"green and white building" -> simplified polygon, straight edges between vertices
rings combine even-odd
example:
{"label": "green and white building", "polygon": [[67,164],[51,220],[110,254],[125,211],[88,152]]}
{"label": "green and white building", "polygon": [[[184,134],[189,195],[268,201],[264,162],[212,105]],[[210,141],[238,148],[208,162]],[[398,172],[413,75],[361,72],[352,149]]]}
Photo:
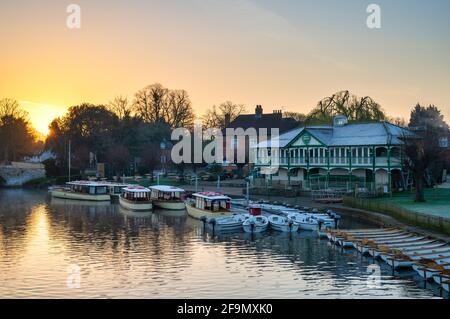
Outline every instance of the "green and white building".
{"label": "green and white building", "polygon": [[264,177],[269,185],[295,186],[306,189],[337,187],[345,187],[357,183],[361,186],[369,187],[386,192],[406,187],[409,179],[407,171],[403,165],[402,137],[411,134],[408,130],[387,122],[383,122],[348,124],[346,116],[336,116],[332,125],[312,126],[297,128],[280,135],[278,140],[272,140],[260,142],[254,151],[255,171],[259,177]]}

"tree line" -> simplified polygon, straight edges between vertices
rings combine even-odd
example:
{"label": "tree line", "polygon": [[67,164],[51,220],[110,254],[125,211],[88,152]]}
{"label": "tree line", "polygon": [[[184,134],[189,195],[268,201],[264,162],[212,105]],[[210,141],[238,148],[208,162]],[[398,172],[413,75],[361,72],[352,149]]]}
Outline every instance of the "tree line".
{"label": "tree line", "polygon": [[5,98],[0,100],[0,161],[7,164],[13,161],[19,161],[24,157],[34,155],[41,149],[42,145],[38,140],[38,134],[37,133],[30,123],[28,113],[19,108],[19,103],[13,99]]}
{"label": "tree line", "polygon": [[[97,105],[86,103],[70,107],[65,115],[54,119],[49,126],[49,133],[45,141],[45,149],[51,151],[56,157],[46,163],[47,171],[53,176],[67,175],[69,144],[71,149],[71,163],[75,173],[80,173],[90,168],[95,169],[95,163],[106,163],[111,174],[152,173],[160,163],[164,145],[170,148],[170,137],[172,128],[183,127],[192,129],[196,118],[189,95],[185,90],[171,90],[156,82],[136,92],[131,100],[126,97],[118,96],[105,105]],[[369,97],[358,97],[347,91],[341,91],[323,99],[307,114],[291,112],[285,112],[283,117],[291,117],[298,121],[299,125],[330,124],[334,116],[343,114],[352,122],[364,122],[388,120],[396,124],[413,129],[417,138],[405,137],[406,144],[405,151],[410,160],[407,164],[415,176],[416,183],[419,189],[431,174],[437,180],[437,167],[442,164],[442,150],[439,146],[439,136],[449,129],[439,109],[432,105],[426,107],[418,105],[412,109],[409,123],[399,118],[390,118],[376,101]],[[4,162],[19,160],[26,156],[34,155],[43,147],[38,141],[36,132],[31,125],[27,113],[21,110],[17,101],[3,98],[0,102],[0,158]],[[246,112],[245,105],[227,101],[219,105],[212,106],[200,119],[204,127],[224,128],[226,116],[232,121],[238,116]],[[183,164],[177,167],[181,172],[187,165]],[[424,197],[418,196],[419,201]]]}

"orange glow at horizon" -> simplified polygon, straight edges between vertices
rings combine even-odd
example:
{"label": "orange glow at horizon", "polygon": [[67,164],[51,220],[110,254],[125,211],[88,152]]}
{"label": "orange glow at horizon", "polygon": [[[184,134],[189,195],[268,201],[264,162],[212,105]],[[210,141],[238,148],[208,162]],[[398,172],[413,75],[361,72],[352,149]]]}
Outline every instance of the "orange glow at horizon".
{"label": "orange glow at horizon", "polygon": [[382,4],[388,14],[381,30],[374,31],[365,28],[366,10],[353,2],[323,4],[312,0],[285,2],[244,0],[240,1],[194,0],[113,2],[78,0],[82,13],[81,29],[71,30],[66,27],[66,3],[54,0],[32,1],[0,2],[0,98],[15,98],[30,115],[33,126],[42,134],[48,134],[48,125],[54,118],[64,115],[68,108],[85,102],[105,105],[116,96],[126,96],[131,101],[137,91],[150,84],[159,83],[170,89],[184,89],[189,93],[195,112],[199,116],[212,106],[229,100],[246,106],[248,114],[253,112],[256,104],[262,105],[265,113],[280,110],[307,113],[322,99],[344,89],[360,97],[369,96],[381,105],[389,116],[408,119],[412,107],[419,103],[423,105],[434,104],[440,108],[446,119],[450,122],[450,47],[447,40],[449,29],[437,16],[443,16],[449,4],[416,4],[415,10],[420,13],[429,9],[430,15],[418,20],[424,23],[415,25],[409,21],[418,21],[412,10],[404,10],[405,0]]}

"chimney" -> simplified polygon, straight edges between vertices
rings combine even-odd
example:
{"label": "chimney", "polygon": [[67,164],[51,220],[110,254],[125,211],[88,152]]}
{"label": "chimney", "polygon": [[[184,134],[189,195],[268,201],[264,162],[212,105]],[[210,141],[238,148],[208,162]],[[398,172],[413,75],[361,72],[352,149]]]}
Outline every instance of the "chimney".
{"label": "chimney", "polygon": [[277,119],[279,118],[280,120],[282,117],[282,110],[274,110],[273,112],[274,116],[275,114]]}
{"label": "chimney", "polygon": [[225,127],[228,127],[231,121],[231,117],[230,113],[226,113],[225,116]]}
{"label": "chimney", "polygon": [[263,113],[263,110],[261,105],[256,105],[255,112],[255,117],[257,118],[261,118]]}

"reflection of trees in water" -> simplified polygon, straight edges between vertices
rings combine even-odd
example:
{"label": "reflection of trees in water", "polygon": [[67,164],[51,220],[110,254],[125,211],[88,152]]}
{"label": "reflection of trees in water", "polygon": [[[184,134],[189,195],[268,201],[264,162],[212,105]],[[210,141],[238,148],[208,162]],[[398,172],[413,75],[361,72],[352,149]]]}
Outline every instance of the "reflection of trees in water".
{"label": "reflection of trees in water", "polygon": [[[50,207],[53,223],[65,226],[77,250],[83,250],[81,254],[92,257],[93,246],[100,253],[95,255],[96,263],[110,255],[114,260],[108,260],[104,262],[117,264],[118,269],[126,270],[130,268],[134,262],[139,262],[141,269],[150,274],[153,271],[158,270],[158,277],[165,272],[170,270],[174,263],[182,263],[186,265],[191,259],[191,253],[184,229],[185,216],[166,216],[155,213],[148,213],[132,212],[125,210],[116,204],[112,204],[93,206],[82,202],[74,201],[63,203],[54,203],[53,198]],[[80,241],[84,245],[79,245]]]}

